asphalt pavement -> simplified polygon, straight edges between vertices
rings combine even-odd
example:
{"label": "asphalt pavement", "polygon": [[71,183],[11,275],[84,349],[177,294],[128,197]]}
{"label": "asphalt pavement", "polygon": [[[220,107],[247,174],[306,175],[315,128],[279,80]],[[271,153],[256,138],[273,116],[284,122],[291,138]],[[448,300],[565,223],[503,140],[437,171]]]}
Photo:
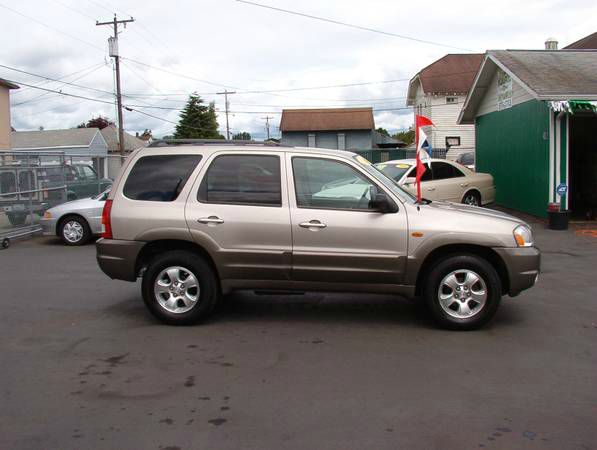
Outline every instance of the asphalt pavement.
{"label": "asphalt pavement", "polygon": [[138,284],[109,280],[96,266],[94,245],[75,248],[65,247],[53,238],[38,238],[16,243],[0,254],[0,449],[215,449],[555,449],[597,449],[597,238],[591,235],[543,230],[543,224],[535,224],[538,245],[543,251],[543,271],[537,286],[514,299],[506,297],[493,323],[476,332],[453,332],[437,329],[416,303],[392,296],[317,293],[283,297],[235,293],[206,325],[174,328],[157,323],[143,307]]}

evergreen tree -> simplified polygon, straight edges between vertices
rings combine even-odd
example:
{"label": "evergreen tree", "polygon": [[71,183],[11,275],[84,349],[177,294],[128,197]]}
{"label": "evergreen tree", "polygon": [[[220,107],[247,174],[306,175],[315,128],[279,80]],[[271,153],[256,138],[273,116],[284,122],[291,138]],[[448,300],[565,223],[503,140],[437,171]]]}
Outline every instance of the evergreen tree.
{"label": "evergreen tree", "polygon": [[203,102],[199,95],[195,94],[191,94],[187,103],[180,116],[179,122],[176,127],[174,137],[176,139],[183,139],[187,138],[194,139],[217,139],[222,137],[218,132],[218,123],[214,103],[210,103],[207,107]]}
{"label": "evergreen tree", "polygon": [[244,131],[233,135],[232,138],[234,140],[251,140],[252,138],[251,134],[248,132],[244,132]]}

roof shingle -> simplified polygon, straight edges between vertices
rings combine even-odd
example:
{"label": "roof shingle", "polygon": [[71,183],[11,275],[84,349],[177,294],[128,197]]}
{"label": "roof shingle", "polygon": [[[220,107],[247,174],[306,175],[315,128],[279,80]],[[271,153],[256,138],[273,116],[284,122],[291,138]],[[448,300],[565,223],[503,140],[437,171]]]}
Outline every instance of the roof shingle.
{"label": "roof shingle", "polygon": [[27,149],[65,147],[84,147],[90,145],[94,137],[99,131],[97,128],[75,128],[73,129],[33,131],[16,131],[11,133],[11,143],[13,149]]}
{"label": "roof shingle", "polygon": [[496,50],[487,52],[489,56],[493,56],[541,98],[553,97],[554,100],[563,97],[569,99],[581,99],[588,95],[597,96],[597,51],[583,50],[561,50],[557,51],[535,50]]}
{"label": "roof shingle", "polygon": [[484,54],[448,54],[421,70],[417,75],[420,78],[423,90],[427,94],[467,94],[472,84],[476,74],[484,57]]}
{"label": "roof shingle", "polygon": [[375,128],[372,108],[368,107],[364,108],[338,108],[316,109],[284,109],[281,116],[280,131],[322,131],[345,130],[371,130]]}

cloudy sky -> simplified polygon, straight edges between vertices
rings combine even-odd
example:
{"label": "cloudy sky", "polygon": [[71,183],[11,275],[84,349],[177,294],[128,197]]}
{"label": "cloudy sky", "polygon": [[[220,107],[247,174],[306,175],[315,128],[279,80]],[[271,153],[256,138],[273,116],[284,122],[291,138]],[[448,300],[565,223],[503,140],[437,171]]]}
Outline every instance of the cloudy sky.
{"label": "cloudy sky", "polygon": [[120,35],[124,104],[135,110],[125,113],[125,130],[132,132],[151,129],[156,137],[172,132],[188,93],[198,91],[205,100],[217,103],[221,131],[225,127],[223,96],[214,94],[224,89],[238,91],[230,97],[230,126],[233,132],[248,131],[260,139],[265,134],[265,116],[271,116],[271,135],[278,135],[279,113],[283,107],[373,106],[376,111],[375,124],[391,130],[405,129],[412,121],[412,113],[404,107],[408,79],[425,66],[447,53],[479,52],[507,48],[541,49],[546,38],[554,35],[563,46],[597,30],[594,20],[597,15],[597,3],[593,0],[555,0],[447,1],[347,0],[255,0],[256,3],[387,32],[401,37],[366,31],[231,0],[109,0],[0,0],[0,27],[2,38],[0,65],[62,81],[55,82],[0,66],[0,77],[89,99],[70,97],[24,86],[12,94],[12,123],[17,130],[71,128],[97,114],[115,119],[113,70],[106,43],[112,28],[94,25],[96,20],[111,20],[115,11],[120,18],[136,18]]}

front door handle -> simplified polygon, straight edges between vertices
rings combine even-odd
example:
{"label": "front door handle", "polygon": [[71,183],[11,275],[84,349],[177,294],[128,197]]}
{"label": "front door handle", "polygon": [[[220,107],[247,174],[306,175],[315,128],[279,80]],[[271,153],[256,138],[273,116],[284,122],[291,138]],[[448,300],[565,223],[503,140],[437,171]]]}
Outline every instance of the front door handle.
{"label": "front door handle", "polygon": [[327,227],[328,226],[324,223],[323,223],[318,220],[310,220],[312,221],[304,222],[300,223],[299,226],[305,228],[320,228],[322,229]]}
{"label": "front door handle", "polygon": [[216,216],[208,216],[210,217],[206,217],[197,219],[197,222],[204,224],[220,224],[224,223],[224,220]]}
{"label": "front door handle", "polygon": [[433,187],[430,187],[426,189],[429,191],[434,191],[437,189]]}

